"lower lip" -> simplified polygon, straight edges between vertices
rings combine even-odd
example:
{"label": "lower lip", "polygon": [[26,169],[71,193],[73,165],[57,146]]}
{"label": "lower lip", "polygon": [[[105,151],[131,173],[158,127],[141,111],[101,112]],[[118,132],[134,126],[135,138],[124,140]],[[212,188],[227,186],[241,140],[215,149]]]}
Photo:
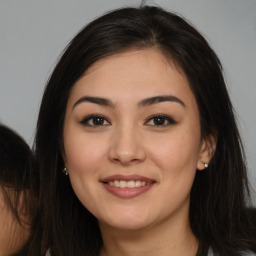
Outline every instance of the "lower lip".
{"label": "lower lip", "polygon": [[131,188],[123,188],[115,187],[111,186],[106,183],[102,183],[106,189],[107,191],[116,196],[122,198],[127,199],[136,197],[150,190],[154,184],[155,183],[152,183],[149,185],[139,187]]}

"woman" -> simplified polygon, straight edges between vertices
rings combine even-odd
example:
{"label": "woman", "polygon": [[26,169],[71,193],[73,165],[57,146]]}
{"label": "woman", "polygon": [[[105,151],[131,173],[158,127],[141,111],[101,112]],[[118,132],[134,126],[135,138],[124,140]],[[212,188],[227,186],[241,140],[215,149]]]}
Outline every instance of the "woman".
{"label": "woman", "polygon": [[126,8],[114,11],[97,19],[81,30],[71,42],[60,59],[48,83],[43,97],[38,120],[35,147],[41,178],[41,224],[38,229],[43,231],[37,240],[41,242],[40,256],[48,251],[52,255],[158,255],[242,255],[248,251],[256,251],[255,212],[246,205],[249,195],[249,191],[242,147],[231,104],[222,74],[222,68],[218,58],[202,36],[182,18],[156,7],[145,6],[140,8]]}
{"label": "woman", "polygon": [[30,236],[32,220],[35,213],[36,205],[35,195],[33,191],[31,182],[33,166],[33,159],[31,150],[24,140],[12,130],[0,124],[0,161],[1,165],[0,178],[0,203],[1,207],[0,216],[0,255],[8,256],[18,252],[26,243]]}

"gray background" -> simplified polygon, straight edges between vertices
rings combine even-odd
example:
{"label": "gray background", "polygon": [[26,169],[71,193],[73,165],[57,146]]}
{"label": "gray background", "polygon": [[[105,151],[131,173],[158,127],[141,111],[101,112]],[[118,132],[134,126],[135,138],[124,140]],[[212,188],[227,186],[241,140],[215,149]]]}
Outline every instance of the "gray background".
{"label": "gray background", "polygon": [[[35,127],[40,101],[45,83],[53,68],[59,55],[65,46],[81,27],[96,17],[111,9],[123,6],[130,6],[139,5],[141,1],[135,0],[128,1],[122,0],[54,0],[0,0],[0,121],[11,127],[24,137],[27,142],[32,146]],[[150,4],[156,4],[167,9],[178,13],[185,17],[200,30],[218,54],[223,64],[225,71],[225,76],[232,101],[236,110],[240,129],[248,160],[249,174],[252,187],[256,188],[256,109],[255,97],[256,93],[256,0],[157,0],[146,2]]]}

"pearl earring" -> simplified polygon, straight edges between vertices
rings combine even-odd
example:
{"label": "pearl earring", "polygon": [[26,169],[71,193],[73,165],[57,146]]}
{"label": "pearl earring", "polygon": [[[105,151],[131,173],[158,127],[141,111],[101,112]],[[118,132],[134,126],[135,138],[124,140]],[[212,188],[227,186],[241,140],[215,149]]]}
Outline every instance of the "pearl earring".
{"label": "pearl earring", "polygon": [[63,169],[63,173],[66,175],[68,175],[68,169],[66,167]]}

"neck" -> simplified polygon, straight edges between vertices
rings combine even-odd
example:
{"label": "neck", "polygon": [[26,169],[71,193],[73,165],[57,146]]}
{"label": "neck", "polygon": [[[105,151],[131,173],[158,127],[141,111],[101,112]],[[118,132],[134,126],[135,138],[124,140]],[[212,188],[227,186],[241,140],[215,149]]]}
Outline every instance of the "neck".
{"label": "neck", "polygon": [[139,230],[118,230],[100,223],[100,226],[104,245],[99,256],[142,256],[146,255],[157,256],[192,256],[196,255],[198,247],[198,242],[191,230],[188,220],[184,222],[178,220],[172,219]]}

